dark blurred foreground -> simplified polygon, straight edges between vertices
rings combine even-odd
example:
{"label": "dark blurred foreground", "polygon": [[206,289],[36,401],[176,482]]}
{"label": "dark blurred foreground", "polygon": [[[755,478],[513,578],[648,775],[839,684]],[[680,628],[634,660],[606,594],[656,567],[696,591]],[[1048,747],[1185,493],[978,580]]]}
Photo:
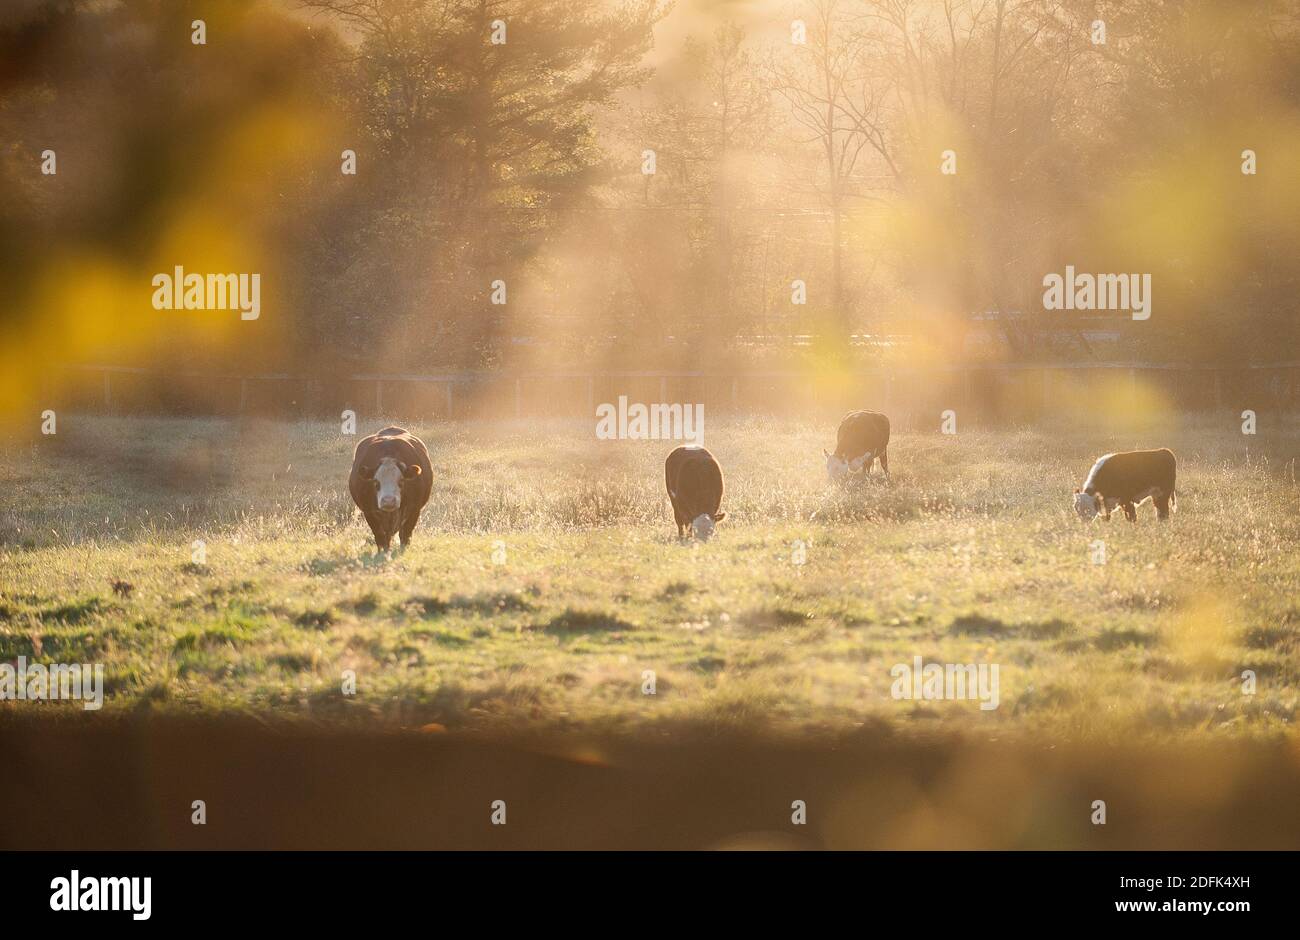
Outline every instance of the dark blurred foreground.
{"label": "dark blurred foreground", "polygon": [[[864,734],[832,744],[680,733],[604,739],[571,736],[490,740],[438,733],[272,729],[253,722],[162,719],[14,720],[0,722],[5,771],[0,777],[0,849],[684,849],[707,848],[954,849],[1292,849],[1300,847],[1300,749],[1293,744],[1137,747],[900,740],[885,732]],[[807,825],[790,823],[794,800],[807,803]],[[207,825],[191,824],[194,800],[206,801]],[[1094,800],[1106,801],[1107,824],[1091,824]],[[492,802],[506,801],[506,825],[492,825]]]}

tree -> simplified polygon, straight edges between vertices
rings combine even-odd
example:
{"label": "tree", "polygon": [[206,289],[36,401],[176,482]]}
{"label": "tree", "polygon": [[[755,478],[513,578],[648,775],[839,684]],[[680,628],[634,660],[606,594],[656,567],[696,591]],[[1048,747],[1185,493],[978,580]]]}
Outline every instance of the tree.
{"label": "tree", "polygon": [[434,330],[423,330],[421,356],[435,355],[434,343],[461,361],[491,344],[502,324],[487,315],[488,284],[511,279],[557,223],[557,210],[581,204],[607,169],[593,130],[594,110],[608,106],[619,90],[642,82],[648,73],[640,62],[651,44],[653,25],[665,14],[659,0],[631,0],[613,9],[599,0],[307,0],[305,5],[346,22],[358,37],[356,68],[362,122],[371,140],[386,155],[387,177],[377,185],[359,251],[378,243],[397,247],[396,265],[387,276],[415,286],[403,305],[408,311],[433,312]]}
{"label": "tree", "polygon": [[874,82],[869,63],[875,37],[863,11],[841,0],[814,0],[807,26],[807,43],[792,45],[790,51],[773,56],[772,80],[775,90],[788,103],[793,121],[801,131],[800,142],[815,147],[821,160],[823,190],[830,217],[831,239],[831,304],[834,330],[845,338],[851,329],[850,314],[844,300],[843,223],[845,206],[860,193],[854,178],[865,151],[878,153],[889,165],[889,151],[880,135],[886,89]]}

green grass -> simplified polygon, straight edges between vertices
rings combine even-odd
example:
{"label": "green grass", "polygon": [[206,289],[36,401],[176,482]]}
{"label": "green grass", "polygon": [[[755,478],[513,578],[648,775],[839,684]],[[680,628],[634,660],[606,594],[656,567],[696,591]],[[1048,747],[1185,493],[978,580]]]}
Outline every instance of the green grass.
{"label": "green grass", "polygon": [[[1300,699],[1300,495],[1293,475],[1300,434],[1293,426],[1244,439],[1236,422],[1184,419],[1164,429],[1122,435],[1058,429],[895,435],[890,449],[893,486],[874,480],[846,491],[827,486],[820,454],[834,427],[766,420],[709,423],[706,442],[727,473],[726,519],[712,543],[679,542],[662,485],[667,442],[597,442],[589,422],[514,422],[412,426],[432,450],[435,490],[409,551],[380,556],[345,492],[352,445],[332,423],[250,423],[60,415],[58,437],[6,441],[0,465],[0,658],[105,664],[109,709],[249,711],[271,716],[472,729],[536,727],[647,731],[685,721],[711,728],[841,732],[865,725],[912,733],[1030,734],[1043,739],[1280,734],[1292,726]],[[1136,527],[1117,519],[1084,528],[1072,514],[1069,495],[1100,452],[1138,446],[1171,446],[1180,456],[1178,514],[1162,526],[1147,503]],[[1000,708],[981,712],[974,702],[893,700],[890,667],[919,655],[928,662],[1000,664]],[[1108,564],[1091,564],[1089,543],[1104,538]],[[656,672],[657,695],[642,695],[643,670]],[[192,540],[206,540],[206,564],[191,562]],[[344,671],[356,672],[357,695],[341,694]],[[1244,669],[1258,675],[1255,695],[1241,693]],[[806,564],[793,563],[795,541],[806,543]],[[505,545],[505,564],[492,563],[495,543]]]}

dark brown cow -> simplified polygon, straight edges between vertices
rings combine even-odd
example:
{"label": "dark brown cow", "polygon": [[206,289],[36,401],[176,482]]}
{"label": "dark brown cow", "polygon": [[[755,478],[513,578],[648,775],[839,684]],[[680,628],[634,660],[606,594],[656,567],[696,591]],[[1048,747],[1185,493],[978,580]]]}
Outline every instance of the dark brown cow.
{"label": "dark brown cow", "polygon": [[889,419],[884,414],[867,411],[856,411],[848,414],[843,418],[838,428],[837,445],[834,453],[823,452],[827,462],[827,472],[832,482],[843,480],[852,472],[862,471],[868,474],[877,458],[880,462],[886,480],[890,479],[887,454],[890,432]]}
{"label": "dark brown cow", "polygon": [[356,447],[349,483],[349,491],[354,501],[364,514],[380,550],[388,550],[394,535],[399,533],[401,545],[405,548],[431,494],[432,470],[427,449],[422,441],[400,427],[390,426],[362,440]]}
{"label": "dark brown cow", "polygon": [[1084,522],[1089,522],[1100,513],[1108,522],[1113,509],[1121,506],[1128,521],[1136,521],[1136,506],[1149,498],[1153,500],[1159,520],[1167,520],[1172,506],[1176,512],[1176,457],[1168,448],[1107,454],[1096,461],[1082,487],[1074,490],[1074,508]]}
{"label": "dark brown cow", "polygon": [[679,446],[669,454],[665,462],[666,487],[672,504],[679,537],[684,537],[686,525],[690,525],[695,537],[706,540],[714,533],[715,523],[724,519],[727,513],[719,511],[724,489],[722,472],[718,463],[709,451],[697,445]]}

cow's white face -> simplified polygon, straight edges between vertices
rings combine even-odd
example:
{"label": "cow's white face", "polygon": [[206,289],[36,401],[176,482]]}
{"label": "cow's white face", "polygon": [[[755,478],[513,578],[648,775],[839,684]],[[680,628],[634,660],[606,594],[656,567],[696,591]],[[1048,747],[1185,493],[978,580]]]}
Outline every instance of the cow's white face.
{"label": "cow's white face", "polygon": [[848,461],[842,459],[836,455],[824,451],[828,476],[832,483],[842,481],[850,471],[850,465]]}
{"label": "cow's white face", "polygon": [[1076,512],[1084,522],[1090,522],[1097,516],[1100,510],[1097,497],[1083,492],[1075,492],[1074,497],[1074,507]]}
{"label": "cow's white face", "polygon": [[382,511],[394,511],[400,508],[402,472],[394,458],[384,458],[376,470],[373,477],[376,487],[376,499],[378,508]]}
{"label": "cow's white face", "polygon": [[401,464],[391,457],[384,457],[371,476],[376,492],[376,504],[379,511],[390,512],[400,509],[402,485],[404,481],[419,476],[423,470],[418,464],[406,465]]}
{"label": "cow's white face", "polygon": [[692,529],[695,537],[702,540],[708,540],[715,532],[715,520],[707,514],[701,514],[692,521]]}

